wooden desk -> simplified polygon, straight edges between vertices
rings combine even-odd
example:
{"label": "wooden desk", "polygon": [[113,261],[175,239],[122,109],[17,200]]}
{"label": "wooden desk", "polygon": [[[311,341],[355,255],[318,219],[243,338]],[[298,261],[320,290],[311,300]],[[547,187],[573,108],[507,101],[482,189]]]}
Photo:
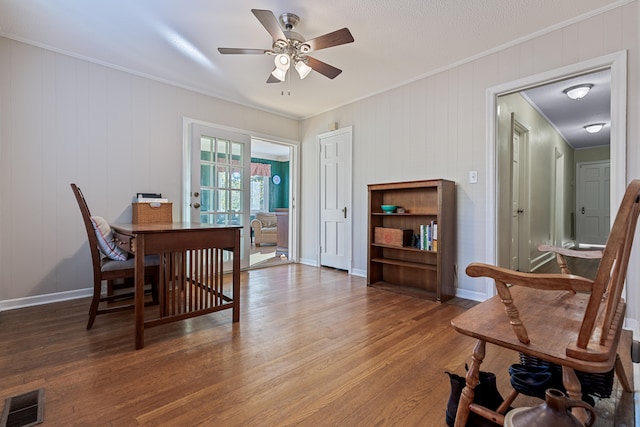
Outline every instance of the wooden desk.
{"label": "wooden desk", "polygon": [[[238,322],[240,317],[240,226],[219,226],[206,224],[172,223],[158,223],[154,224],[112,224],[116,245],[135,255],[135,349],[144,348],[144,329],[166,323],[185,319],[226,309],[232,309],[233,322]],[[145,320],[144,305],[144,255],[158,254],[160,258],[160,273],[158,295],[160,305],[158,318]],[[231,286],[225,282],[224,267],[226,263],[232,265]],[[225,261],[225,251],[232,253],[232,260]]]}

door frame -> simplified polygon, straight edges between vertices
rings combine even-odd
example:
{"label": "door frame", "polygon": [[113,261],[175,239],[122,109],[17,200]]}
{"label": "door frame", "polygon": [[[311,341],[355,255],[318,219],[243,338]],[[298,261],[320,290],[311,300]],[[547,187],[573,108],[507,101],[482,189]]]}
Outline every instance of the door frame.
{"label": "door frame", "polygon": [[[189,191],[188,181],[191,175],[191,130],[194,123],[226,131],[249,135],[250,137],[279,143],[291,147],[290,172],[290,203],[289,220],[290,236],[289,261],[298,263],[299,251],[299,212],[297,200],[300,200],[300,141],[292,140],[262,133],[232,127],[183,116],[182,123],[182,164],[181,187],[181,206],[180,213],[182,221],[188,221],[191,198]],[[250,232],[245,232],[243,257],[247,256],[247,265],[250,251]]]}
{"label": "door frame", "polygon": [[564,178],[566,175],[564,168],[564,154],[559,151],[557,147],[554,147],[554,178],[552,203],[551,218],[551,243],[556,246],[564,247],[565,243],[564,236],[566,235],[564,226],[566,217],[564,210],[564,201],[567,196],[564,191],[564,186],[565,182]]}
{"label": "door frame", "polygon": [[[610,207],[618,206],[626,188],[626,153],[627,71],[627,52],[624,50],[603,56],[509,82],[486,89],[486,166],[487,170],[486,205],[486,263],[495,265],[498,259],[498,200],[497,196],[498,174],[497,166],[498,120],[497,108],[499,96],[521,91],[531,87],[607,68],[611,69],[611,133],[610,148],[611,170]],[[485,279],[485,294],[488,299],[496,294],[494,283],[489,279]]]}

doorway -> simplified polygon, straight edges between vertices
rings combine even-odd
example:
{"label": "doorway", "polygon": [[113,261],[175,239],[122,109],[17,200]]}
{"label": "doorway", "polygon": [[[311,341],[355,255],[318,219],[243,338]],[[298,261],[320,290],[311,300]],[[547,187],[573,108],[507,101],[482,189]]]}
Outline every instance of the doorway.
{"label": "doorway", "polygon": [[[241,269],[251,268],[251,253],[255,246],[255,238],[250,221],[256,217],[252,213],[252,179],[252,163],[274,163],[273,168],[258,167],[274,171],[262,179],[263,188],[279,189],[280,195],[275,190],[266,192],[268,203],[261,204],[258,209],[263,209],[273,213],[277,210],[287,211],[287,224],[282,238],[275,243],[282,242],[285,253],[279,253],[278,262],[296,262],[298,255],[297,233],[298,221],[296,202],[299,191],[299,142],[290,140],[280,140],[266,136],[252,136],[251,132],[205,122],[183,117],[182,189],[181,218],[187,222],[241,225]],[[259,156],[252,162],[252,152]]]}
{"label": "doorway", "polygon": [[[626,51],[619,52],[518,80],[487,89],[488,136],[487,141],[488,162],[487,181],[487,215],[488,220],[486,250],[487,257],[486,262],[503,266],[510,266],[510,235],[503,232],[499,224],[505,224],[511,212],[510,194],[505,187],[511,185],[509,177],[510,161],[505,159],[504,139],[500,139],[501,114],[508,113],[500,109],[499,102],[501,96],[521,92],[534,87],[553,83],[605,69],[610,70],[611,78],[610,106],[611,110],[610,133],[610,153],[611,169],[610,192],[610,206],[617,206],[624,192],[626,184]],[[532,195],[531,208],[531,220],[547,221],[546,229],[552,230],[550,209],[545,209],[546,215],[537,215],[533,210],[534,204]],[[574,230],[574,218],[570,215],[576,207],[574,203],[570,210],[565,212],[565,223],[571,223],[564,229]],[[553,189],[557,184],[552,173],[548,183],[544,181],[545,191],[555,194]],[[492,281],[486,280],[485,285],[487,298],[496,294]],[[564,181],[564,195],[575,195],[576,187]],[[574,172],[575,165],[567,168],[568,157],[564,154],[565,174]],[[537,175],[532,169],[531,183],[538,183],[538,178],[544,178],[544,174]],[[554,152],[550,151],[545,157],[549,164],[553,165]],[[538,159],[532,156],[529,162],[537,167]],[[546,241],[550,242],[553,237],[547,230]]]}
{"label": "doorway", "polygon": [[293,167],[292,160],[294,147],[289,145],[258,138],[252,138],[251,145],[251,169],[250,214],[251,234],[249,268],[260,268],[273,266],[291,262],[293,234],[291,229],[290,210],[294,200],[292,186]]}

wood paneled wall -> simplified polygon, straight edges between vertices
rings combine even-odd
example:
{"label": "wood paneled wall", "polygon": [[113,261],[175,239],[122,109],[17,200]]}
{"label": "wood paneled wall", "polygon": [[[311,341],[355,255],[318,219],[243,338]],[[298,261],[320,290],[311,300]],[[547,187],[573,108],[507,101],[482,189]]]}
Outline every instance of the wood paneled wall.
{"label": "wood paneled wall", "polygon": [[180,218],[182,166],[183,117],[199,120],[290,140],[298,140],[299,122],[295,120],[249,108],[58,53],[0,37],[0,310],[6,300],[69,292],[68,297],[92,284],[90,257],[78,207],[68,184],[75,182],[82,188],[93,214],[105,217],[110,222],[129,222],[131,217],[130,204],[136,192],[160,192],[174,203],[174,218]]}
{"label": "wood paneled wall", "polygon": [[[467,61],[440,72],[307,119],[302,122],[302,170],[306,172],[301,188],[302,194],[316,194],[318,187],[318,156],[316,135],[326,131],[329,123],[338,122],[340,127],[353,126],[353,195],[354,219],[353,242],[353,272],[366,273],[366,208],[367,184],[437,178],[457,181],[457,278],[458,296],[482,300],[486,294],[484,282],[468,278],[463,270],[470,262],[486,260],[487,200],[487,89],[523,78],[624,50],[628,52],[627,113],[627,180],[640,176],[640,151],[638,141],[638,40],[638,3],[633,2],[578,22],[569,23],[522,41],[505,41],[505,47]],[[301,224],[301,260],[311,263],[316,259],[317,237],[317,198],[302,199]],[[478,184],[468,184],[469,170],[478,170]],[[628,273],[637,282],[640,278],[640,269],[634,266]],[[630,298],[639,306],[640,292],[630,289]],[[638,320],[638,311],[630,305],[629,316]]]}

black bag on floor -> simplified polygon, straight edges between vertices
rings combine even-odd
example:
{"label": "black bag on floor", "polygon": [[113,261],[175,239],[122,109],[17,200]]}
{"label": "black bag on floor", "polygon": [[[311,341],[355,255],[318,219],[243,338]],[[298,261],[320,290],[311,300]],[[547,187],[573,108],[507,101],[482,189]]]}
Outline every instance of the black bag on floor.
{"label": "black bag on floor", "polygon": [[[475,388],[474,402],[495,411],[504,401],[497,388],[496,381],[496,377],[494,373],[481,371],[479,375],[479,383]],[[446,422],[449,427],[453,427],[458,406],[462,391],[466,385],[466,378],[459,375],[444,371],[450,377],[451,391],[446,410]],[[470,411],[466,426],[469,427],[494,427],[499,425]]]}

